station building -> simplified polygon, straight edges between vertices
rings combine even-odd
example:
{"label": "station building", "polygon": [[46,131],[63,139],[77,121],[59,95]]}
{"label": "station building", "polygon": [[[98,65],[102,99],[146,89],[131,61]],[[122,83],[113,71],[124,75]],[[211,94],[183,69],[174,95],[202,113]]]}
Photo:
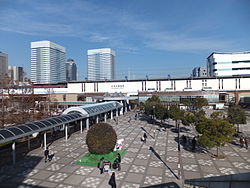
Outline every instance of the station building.
{"label": "station building", "polygon": [[165,79],[161,78],[157,79],[148,79],[126,80],[98,81],[91,81],[65,82],[52,85],[35,85],[34,92],[36,94],[46,94],[49,92],[59,101],[87,101],[89,102],[94,101],[99,102],[113,100],[120,101],[125,101],[128,103],[135,100],[142,102],[154,94],[159,96],[163,102],[180,102],[184,98],[193,98],[199,96],[207,98],[209,103],[238,103],[241,101],[245,101],[248,97],[250,100],[250,76],[246,75],[246,76],[213,77],[191,78],[181,78]]}

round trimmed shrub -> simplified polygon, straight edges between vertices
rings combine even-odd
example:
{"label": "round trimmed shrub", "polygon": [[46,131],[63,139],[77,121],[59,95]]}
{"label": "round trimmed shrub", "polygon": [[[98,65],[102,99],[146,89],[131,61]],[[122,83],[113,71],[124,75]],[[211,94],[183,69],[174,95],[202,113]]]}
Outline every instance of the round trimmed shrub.
{"label": "round trimmed shrub", "polygon": [[93,154],[106,154],[112,152],[116,144],[117,140],[117,136],[115,131],[112,126],[106,123],[99,123],[91,126],[87,133],[86,139],[86,143],[88,147],[89,152]]}

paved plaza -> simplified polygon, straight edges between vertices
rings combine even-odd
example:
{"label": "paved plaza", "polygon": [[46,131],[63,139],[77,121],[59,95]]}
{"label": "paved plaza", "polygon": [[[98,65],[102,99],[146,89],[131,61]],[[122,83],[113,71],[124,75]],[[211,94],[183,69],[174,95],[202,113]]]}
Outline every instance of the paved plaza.
{"label": "paved plaza", "polygon": [[[128,122],[129,116],[134,117],[134,113],[130,112],[119,117],[119,123],[118,125],[112,120],[107,121],[115,128],[119,139],[124,138],[124,147],[127,151],[125,155],[122,159],[121,167],[121,171],[116,171],[116,177],[117,187],[128,188],[146,187],[152,185],[170,182],[176,182],[178,154],[177,153],[177,134],[174,130],[174,121],[169,121],[165,132],[155,131],[155,139],[149,136],[145,145],[140,140],[143,133],[141,126],[151,135],[154,136],[154,131],[157,125],[153,125],[144,120],[133,120]],[[1,187],[54,187],[67,188],[82,187],[101,188],[110,187],[108,183],[111,173],[100,174],[98,167],[93,167],[76,165],[75,161],[88,152],[87,146],[85,140],[87,131],[85,129],[83,134],[77,132],[71,135],[68,141],[62,138],[53,142],[49,148],[51,153],[55,154],[51,162],[44,163],[43,153],[43,149],[39,148],[28,153],[25,158],[17,162],[15,166],[5,166],[0,169],[0,183]],[[236,144],[229,144],[220,150],[227,158],[220,160],[213,159],[209,152],[191,152],[188,147],[181,146],[181,170],[182,178],[185,179],[223,175],[239,173],[250,172],[250,151],[243,148]],[[185,135],[192,137],[194,133],[192,127],[187,127]],[[154,149],[154,153],[149,149],[150,145]],[[210,151],[215,153],[215,150]]]}

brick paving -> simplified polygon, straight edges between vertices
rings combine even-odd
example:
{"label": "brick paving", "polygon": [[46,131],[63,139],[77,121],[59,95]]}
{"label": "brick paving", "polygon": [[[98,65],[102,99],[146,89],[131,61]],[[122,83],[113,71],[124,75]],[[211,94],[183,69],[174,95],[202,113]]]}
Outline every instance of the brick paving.
{"label": "brick paving", "polygon": [[[0,169],[0,183],[1,187],[58,187],[66,188],[83,187],[92,187],[101,188],[110,187],[108,183],[111,173],[100,174],[99,169],[92,167],[76,165],[75,161],[88,152],[85,142],[86,134],[86,129],[82,134],[78,132],[71,135],[68,141],[62,138],[53,142],[50,148],[50,152],[55,154],[51,162],[44,163],[42,147],[28,153],[25,158],[17,162],[15,166],[6,165]],[[153,125],[142,120],[133,120],[128,124],[129,116],[133,117],[134,113],[130,112],[119,117],[119,123],[117,126],[113,120],[108,121],[115,129],[119,138],[125,138],[124,147],[127,151],[123,159],[122,157],[121,171],[116,171],[116,180],[118,187],[125,188],[134,188],[170,182],[178,182],[175,177],[177,174],[177,144],[176,140],[177,134],[173,130],[174,121],[169,121],[169,125],[165,132],[155,131],[155,140],[149,136],[145,145],[140,140],[143,132],[141,127],[145,128],[147,132],[153,136],[156,125]],[[226,156],[225,159],[217,160],[211,157],[211,153],[191,152],[188,147],[181,146],[181,172],[183,179],[215,176],[247,172],[250,172],[250,151],[237,145],[228,144],[220,150]],[[188,127],[185,134],[192,136],[194,131],[192,127]],[[153,147],[159,156],[157,157],[149,150],[149,146]],[[211,152],[215,152],[214,148]]]}

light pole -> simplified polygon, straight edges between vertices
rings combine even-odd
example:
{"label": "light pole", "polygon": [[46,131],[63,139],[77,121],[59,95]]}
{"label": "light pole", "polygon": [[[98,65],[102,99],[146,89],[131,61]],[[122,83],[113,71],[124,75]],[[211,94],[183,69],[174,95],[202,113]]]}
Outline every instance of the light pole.
{"label": "light pole", "polygon": [[177,126],[178,132],[178,178],[181,179],[181,167],[180,160],[181,156],[180,149],[180,120],[178,120],[177,124],[178,128]]}
{"label": "light pole", "polygon": [[155,105],[153,105],[153,122],[155,125]]}

